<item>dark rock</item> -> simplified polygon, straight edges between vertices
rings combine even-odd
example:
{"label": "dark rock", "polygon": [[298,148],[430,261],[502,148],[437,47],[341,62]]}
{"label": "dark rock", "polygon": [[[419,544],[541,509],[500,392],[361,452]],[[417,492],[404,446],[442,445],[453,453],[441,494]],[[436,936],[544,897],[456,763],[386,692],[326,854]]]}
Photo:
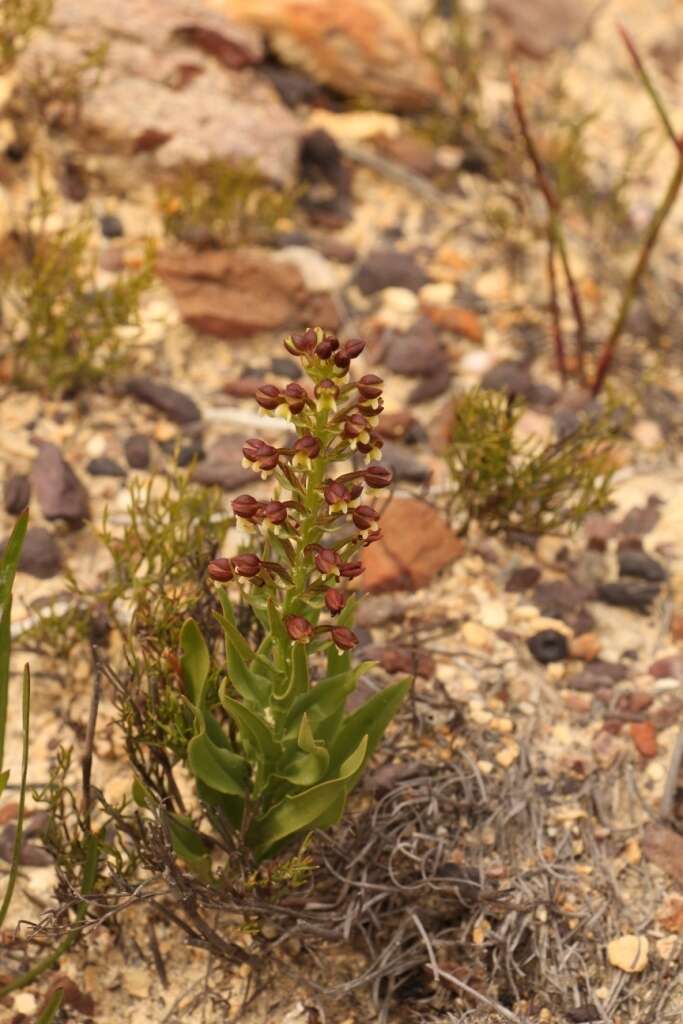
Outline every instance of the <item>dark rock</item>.
{"label": "dark rock", "polygon": [[631,548],[619,549],[618,555],[619,573],[620,577],[635,577],[653,582],[662,582],[666,580],[667,574],[663,566],[648,554],[641,550]]}
{"label": "dark rock", "polygon": [[165,442],[161,442],[159,446],[164,453],[174,458],[176,465],[182,468],[186,467],[194,460],[199,460],[204,458],[204,451],[202,443],[200,439],[195,439],[188,443],[180,445],[177,439],[171,439]]}
{"label": "dark rock", "polygon": [[3,491],[4,505],[6,512],[10,515],[19,515],[29,504],[31,491],[29,477],[22,474],[16,474],[9,477],[5,480]]}
{"label": "dark rock", "polygon": [[541,574],[539,569],[534,566],[520,567],[512,571],[506,582],[505,587],[506,592],[515,593],[520,593],[532,587],[538,580]]}
{"label": "dark rock", "polygon": [[195,482],[208,486],[219,486],[228,491],[235,490],[254,482],[256,474],[250,469],[246,469],[241,465],[243,437],[235,435],[226,435],[216,440],[207,451],[205,460],[195,467],[192,473],[192,478]]}
{"label": "dark rock", "polygon": [[302,104],[311,104],[319,97],[321,90],[317,82],[304,72],[298,69],[285,67],[276,63],[266,62],[258,67],[258,73],[270,81],[287,107],[294,108]]}
{"label": "dark rock", "polygon": [[134,434],[127,439],[124,445],[124,450],[128,464],[131,468],[138,469],[146,469],[149,467],[151,454],[151,444],[148,436],[141,434]]}
{"label": "dark rock", "polygon": [[543,664],[564,660],[568,657],[568,645],[566,637],[554,629],[545,629],[536,634],[527,641],[528,648],[536,660]]}
{"label": "dark rock", "polygon": [[428,483],[432,476],[432,468],[403,446],[387,440],[382,448],[382,463],[393,470],[395,480],[402,480],[417,483]]}
{"label": "dark rock", "polygon": [[384,347],[383,362],[392,372],[410,377],[419,376],[431,376],[439,369],[447,365],[447,356],[440,342],[436,331],[428,320],[419,320],[409,332],[401,333],[394,331],[386,331],[381,338]]}
{"label": "dark rock", "polygon": [[91,460],[86,467],[86,471],[93,476],[125,477],[127,476],[126,470],[118,463],[114,460],[108,457],[96,457]]}
{"label": "dark rock", "polygon": [[[30,527],[27,531],[22,548],[18,569],[21,571],[40,579],[52,578],[60,571],[62,564],[61,552],[54,536],[42,527]],[[5,548],[7,540],[0,545],[1,551]]]}
{"label": "dark rock", "polygon": [[272,371],[279,376],[282,376],[294,381],[299,380],[302,375],[302,370],[300,364],[294,360],[284,357],[273,357],[271,364]]}
{"label": "dark rock", "polygon": [[664,501],[655,495],[650,495],[645,505],[631,510],[624,518],[619,525],[619,532],[624,535],[635,535],[642,536],[652,530],[660,518],[660,507]]}
{"label": "dark rock", "polygon": [[622,581],[617,582],[600,584],[597,589],[599,599],[608,604],[633,609],[646,614],[652,602],[658,596],[660,585],[652,582],[626,578]]}
{"label": "dark rock", "polygon": [[368,255],[359,268],[353,280],[363,295],[369,295],[388,287],[402,287],[416,292],[429,280],[428,276],[417,263],[415,256],[411,253],[398,251],[394,249],[374,249]]}
{"label": "dark rock", "polygon": [[31,485],[46,519],[63,519],[73,526],[82,526],[84,521],[90,518],[90,506],[88,492],[69,464],[65,460],[57,446],[47,442],[39,442],[39,452],[33,464],[30,475]]}
{"label": "dark rock", "polygon": [[113,238],[122,237],[124,233],[123,225],[119,217],[108,213],[100,218],[100,228],[103,236],[107,238]]}
{"label": "dark rock", "polygon": [[535,385],[529,372],[522,364],[507,360],[499,363],[486,372],[481,381],[481,387],[485,389],[501,391],[510,396],[520,396],[530,401],[533,395]]}
{"label": "dark rock", "polygon": [[350,196],[351,174],[344,161],[342,152],[335,139],[325,129],[316,129],[303,136],[300,152],[300,175],[302,180],[315,184],[323,181],[331,185],[340,197]]}
{"label": "dark rock", "polygon": [[542,615],[564,621],[572,628],[577,635],[590,630],[594,624],[594,619],[588,610],[583,607],[584,602],[592,598],[594,594],[591,588],[577,584],[568,580],[555,580],[541,583],[535,588],[532,601],[539,609]]}
{"label": "dark rock", "polygon": [[72,158],[66,158],[63,163],[61,173],[59,176],[59,184],[63,195],[67,198],[74,202],[81,202],[88,196],[88,183],[86,174],[83,168],[77,161]]}
{"label": "dark rock", "polygon": [[201,418],[201,414],[197,405],[190,397],[179,391],[166,385],[162,385],[142,377],[129,379],[127,386],[128,393],[139,400],[156,408],[174,422],[187,423],[195,421]]}
{"label": "dark rock", "polygon": [[13,141],[7,145],[4,152],[5,156],[11,161],[17,163],[21,162],[25,157],[28,151],[28,146],[17,141]]}
{"label": "dark rock", "polygon": [[430,400],[446,392],[450,388],[451,377],[447,364],[436,368],[435,372],[425,377],[417,383],[408,396],[408,403],[416,405]]}

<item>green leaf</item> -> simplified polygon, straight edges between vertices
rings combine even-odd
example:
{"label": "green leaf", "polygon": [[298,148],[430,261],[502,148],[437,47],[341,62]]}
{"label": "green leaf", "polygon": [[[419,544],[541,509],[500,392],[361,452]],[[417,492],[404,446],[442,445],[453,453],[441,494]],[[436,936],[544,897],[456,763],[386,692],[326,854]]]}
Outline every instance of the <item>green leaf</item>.
{"label": "green leaf", "polygon": [[11,623],[12,589],[28,524],[28,510],[25,510],[18,519],[8,541],[0,563],[0,771],[4,762],[4,748],[9,698],[9,665],[11,641]]}
{"label": "green leaf", "polygon": [[132,785],[132,796],[135,803],[142,809],[146,809],[151,810],[154,806],[154,801],[151,793],[136,776]]}
{"label": "green leaf", "polygon": [[285,732],[289,735],[292,728],[297,729],[300,717],[303,712],[308,711],[312,719],[316,722],[322,721],[344,706],[347,696],[355,690],[359,678],[378,663],[371,661],[364,661],[354,668],[334,676],[324,678],[295,700],[285,719]]}
{"label": "green leaf", "polygon": [[308,717],[304,712],[301,721],[298,736],[298,745],[303,754],[296,754],[284,770],[277,773],[278,777],[283,778],[297,786],[312,786],[323,778],[329,766],[329,753],[324,744],[316,742]]}
{"label": "green leaf", "polygon": [[204,843],[192,824],[191,819],[180,815],[168,812],[162,809],[161,814],[162,819],[168,830],[172,847],[175,853],[183,860],[202,881],[209,881],[211,876],[211,859]]}
{"label": "green leaf", "polygon": [[225,633],[228,670],[230,681],[241,696],[251,704],[257,707],[262,707],[268,703],[271,689],[271,684],[268,679],[253,672],[249,669],[241,653],[246,642],[237,629],[230,621],[223,616],[215,615],[223,627]]}
{"label": "green leaf", "polygon": [[213,743],[207,734],[203,721],[201,731],[190,740],[187,750],[187,762],[190,772],[213,790],[226,795],[244,797],[245,793],[244,783],[248,775],[248,764],[243,758],[231,751]]}
{"label": "green leaf", "polygon": [[62,1004],[64,996],[64,989],[58,987],[52,994],[44,1007],[35,1020],[35,1024],[52,1024]]}
{"label": "green leaf", "polygon": [[235,830],[239,830],[241,826],[246,802],[240,797],[229,796],[213,790],[199,779],[195,779],[198,797],[207,807],[207,812],[213,825],[219,834],[221,830],[221,823],[216,821],[210,809],[219,809]]}
{"label": "green leaf", "polygon": [[23,833],[29,752],[30,690],[31,686],[29,666],[25,664],[22,687],[22,761],[17,822],[7,883],[5,892],[0,910],[0,928],[4,922],[12,899],[18,875],[22,849]]}
{"label": "green leaf", "polygon": [[232,606],[225,588],[220,588],[219,593],[219,599],[222,610],[222,616],[216,613],[216,617],[225,630],[225,623],[227,623],[230,630],[230,636],[226,633],[226,650],[228,643],[234,643],[245,663],[249,664],[254,656],[254,653],[246,640],[239,631],[237,627]]}
{"label": "green leaf", "polygon": [[192,619],[188,619],[183,625],[180,636],[180,640],[182,652],[181,661],[183,675],[191,702],[196,707],[200,707],[204,703],[205,690],[210,668],[210,657],[204,638],[196,623]]}
{"label": "green leaf", "polygon": [[349,756],[350,751],[355,749],[361,737],[367,736],[367,757],[371,756],[390,722],[410,689],[411,679],[405,679],[384,689],[377,693],[344,720],[331,749],[331,764],[333,768]]}
{"label": "green leaf", "polygon": [[277,761],[282,752],[280,744],[276,741],[270,728],[263,719],[245,705],[238,702],[227,696],[225,683],[221,685],[220,694],[221,704],[236,723],[239,729],[258,749],[266,761],[273,762]]}
{"label": "green leaf", "polygon": [[247,842],[253,849],[257,859],[261,860],[276,843],[301,831],[315,827],[318,820],[325,820],[333,812],[339,814],[339,801],[344,799],[349,782],[362,767],[366,757],[367,741],[365,736],[350,757],[345,760],[340,767],[339,777],[316,785],[294,796],[287,796],[253,824],[247,835]]}
{"label": "green leaf", "polygon": [[10,774],[9,768],[7,770],[0,772],[0,797],[4,791],[9,780]]}

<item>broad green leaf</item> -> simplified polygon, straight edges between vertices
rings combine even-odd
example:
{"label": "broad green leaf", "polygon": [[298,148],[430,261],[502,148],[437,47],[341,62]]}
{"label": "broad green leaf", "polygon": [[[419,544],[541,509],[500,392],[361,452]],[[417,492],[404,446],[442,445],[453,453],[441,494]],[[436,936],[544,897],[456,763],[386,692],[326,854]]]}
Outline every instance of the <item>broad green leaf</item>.
{"label": "broad green leaf", "polygon": [[292,645],[291,640],[285,628],[284,623],[279,613],[276,609],[273,601],[271,598],[268,602],[268,621],[270,632],[276,644],[280,654],[280,662],[278,667],[282,671],[285,665],[287,653]]}
{"label": "broad green leaf", "polygon": [[358,680],[363,674],[376,665],[375,661],[364,661],[353,669],[337,675],[324,678],[295,700],[285,719],[285,731],[288,736],[292,729],[297,730],[300,716],[306,710],[314,722],[320,722],[326,719],[340,708],[343,709],[347,696],[355,690]]}
{"label": "broad green leaf", "polygon": [[337,812],[340,798],[344,798],[349,782],[361,768],[366,758],[367,738],[364,737],[351,756],[342,763],[338,777],[314,786],[294,796],[287,796],[253,824],[247,835],[247,841],[260,861],[271,847],[285,838],[312,827],[317,820],[326,819],[333,809]]}
{"label": "broad green leaf", "polygon": [[11,623],[12,589],[28,524],[28,510],[25,510],[18,519],[11,534],[0,562],[0,769],[2,769],[4,758],[4,748],[9,697],[9,665],[11,641]]}
{"label": "broad green leaf", "polygon": [[202,706],[204,700],[205,690],[210,668],[210,657],[204,638],[196,623],[192,619],[188,619],[183,625],[180,636],[180,640],[182,652],[181,663],[184,679],[191,702],[196,707]]}
{"label": "broad green leaf", "polygon": [[30,673],[28,663],[24,669],[22,688],[22,761],[17,822],[7,883],[0,911],[0,928],[6,917],[14,891],[18,875],[22,849],[23,834],[29,753],[30,694],[31,686]]}
{"label": "broad green leaf", "polygon": [[230,631],[230,636],[226,633],[226,649],[229,642],[235,644],[242,658],[246,664],[250,663],[254,655],[254,653],[246,640],[239,631],[237,627],[232,606],[225,588],[219,589],[219,599],[222,610],[222,616],[217,614],[216,617],[225,630],[225,622],[229,623]]}
{"label": "broad green leaf", "polygon": [[275,739],[270,728],[264,720],[249,708],[227,696],[225,682],[220,689],[220,696],[221,704],[236,723],[239,729],[258,749],[266,760],[274,764],[281,754],[281,746]]}
{"label": "broad green leaf", "polygon": [[283,778],[297,786],[311,786],[319,782],[324,777],[329,765],[329,753],[324,745],[316,742],[308,717],[305,712],[302,717],[297,740],[299,749],[304,753],[295,755],[283,771],[276,772],[278,777]]}
{"label": "broad green leaf", "polygon": [[211,874],[211,859],[204,843],[192,824],[190,818],[162,810],[161,813],[162,819],[167,827],[174,852],[193,870],[202,881],[209,881]]}
{"label": "broad green leaf", "polygon": [[227,795],[243,797],[245,793],[244,783],[248,774],[248,764],[243,758],[229,750],[214,744],[203,727],[201,732],[190,740],[187,750],[187,762],[190,772],[212,789]]}
{"label": "broad green leaf", "polygon": [[333,769],[346,758],[356,747],[362,737],[367,736],[367,757],[371,756],[390,722],[410,689],[411,679],[405,679],[384,689],[377,693],[344,720],[331,748],[331,764]]}
{"label": "broad green leaf", "polygon": [[245,641],[234,625],[225,617],[216,615],[217,619],[221,622],[225,633],[228,664],[228,670],[230,681],[241,696],[246,700],[257,707],[262,707],[267,703],[270,695],[271,685],[269,680],[251,671],[248,667],[241,653]]}
{"label": "broad green leaf", "polygon": [[226,795],[213,790],[199,779],[195,779],[198,797],[207,807],[207,814],[219,834],[221,830],[221,823],[216,821],[212,808],[220,810],[234,829],[239,830],[241,826],[244,812],[245,802],[243,798]]}

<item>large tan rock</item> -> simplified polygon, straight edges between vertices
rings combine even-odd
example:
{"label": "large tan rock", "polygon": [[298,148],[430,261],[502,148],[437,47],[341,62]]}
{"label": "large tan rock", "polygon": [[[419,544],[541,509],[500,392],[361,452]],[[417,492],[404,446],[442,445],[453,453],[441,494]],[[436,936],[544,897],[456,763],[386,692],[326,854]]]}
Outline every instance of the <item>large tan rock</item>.
{"label": "large tan rock", "polygon": [[318,325],[328,329],[336,329],[340,323],[334,302],[327,292],[313,292],[307,287],[300,269],[294,265],[276,257],[267,249],[253,246],[233,250],[196,252],[183,248],[161,255],[157,262],[157,271],[173,293],[180,312],[185,322],[196,329],[219,337],[238,339],[263,331]]}
{"label": "large tan rock", "polygon": [[284,62],[302,67],[320,81],[349,96],[368,97],[379,104],[398,110],[426,109],[433,104],[441,93],[441,84],[434,67],[422,52],[415,32],[390,0],[207,0],[213,7],[266,31],[274,48]]}
{"label": "large tan rock", "polygon": [[[77,75],[81,92],[79,116],[72,129],[80,131],[87,146],[121,155],[153,152],[156,163],[165,168],[222,159],[237,164],[254,163],[270,181],[290,183],[295,179],[302,128],[271,87],[248,66],[260,63],[265,49],[259,29],[231,19],[221,12],[208,9],[200,0],[119,0],[115,3],[84,3],[79,0],[57,0],[49,29],[34,33],[19,61],[19,81],[37,75],[56,83],[53,105],[60,103],[58,83],[71,73]],[[88,55],[105,46],[101,66],[88,66]]]}
{"label": "large tan rock", "polygon": [[372,592],[399,590],[415,590],[428,584],[436,574],[464,552],[464,543],[455,535],[444,518],[431,506],[421,500],[410,498],[395,498],[388,506],[381,516],[382,539],[366,548],[363,554],[365,571],[360,580],[362,588]]}

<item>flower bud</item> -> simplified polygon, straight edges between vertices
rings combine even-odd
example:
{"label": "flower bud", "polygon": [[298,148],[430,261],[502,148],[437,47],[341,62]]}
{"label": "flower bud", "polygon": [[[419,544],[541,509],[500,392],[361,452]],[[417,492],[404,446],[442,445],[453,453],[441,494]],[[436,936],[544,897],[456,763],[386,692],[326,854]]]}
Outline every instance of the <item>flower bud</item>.
{"label": "flower bud", "polygon": [[340,568],[340,575],[347,579],[354,579],[361,575],[364,570],[364,568],[361,562],[344,563]]}
{"label": "flower bud", "polygon": [[270,384],[263,384],[258,387],[255,393],[255,399],[259,406],[268,411],[274,411],[282,401],[280,389],[274,385]]}
{"label": "flower bud", "polygon": [[370,531],[364,536],[363,547],[366,547],[382,539],[383,535],[381,529],[377,528]]}
{"label": "flower bud", "polygon": [[383,379],[373,374],[367,374],[362,377],[356,383],[356,387],[362,399],[367,400],[372,400],[382,396],[382,389]]}
{"label": "flower bud", "polygon": [[261,571],[261,561],[256,555],[248,553],[236,556],[232,561],[235,574],[249,578],[255,577]]}
{"label": "flower bud", "polygon": [[242,465],[246,468],[250,468],[260,473],[264,478],[277,467],[279,459],[278,450],[261,439],[253,438],[247,441],[243,447],[243,456]]}
{"label": "flower bud", "polygon": [[233,578],[233,567],[230,559],[226,557],[219,557],[208,563],[207,572],[209,577],[217,582],[230,582]]}
{"label": "flower bud", "polygon": [[324,599],[326,607],[333,617],[340,613],[346,604],[347,596],[344,592],[330,587],[325,593]]}
{"label": "flower bud", "polygon": [[346,357],[351,360],[355,359],[362,353],[365,348],[366,342],[361,339],[348,339],[343,346],[343,352]]}
{"label": "flower bud", "polygon": [[259,501],[252,496],[247,494],[243,494],[232,500],[231,504],[232,509],[236,516],[250,520],[259,512],[261,505]]}
{"label": "flower bud", "polygon": [[292,464],[296,467],[307,469],[311,469],[311,460],[317,458],[320,453],[321,448],[321,444],[320,440],[309,433],[298,438],[294,446],[294,455],[292,459]]}
{"label": "flower bud", "polygon": [[315,353],[320,359],[325,360],[330,359],[333,354],[339,349],[339,341],[334,335],[326,335],[316,348]]}
{"label": "flower bud", "polygon": [[339,574],[339,557],[336,550],[319,546],[314,555],[314,562],[317,569],[323,576]]}
{"label": "flower bud", "polygon": [[299,414],[304,408],[308,399],[307,391],[299,384],[292,382],[286,386],[284,394],[286,402],[291,413],[295,415]]}
{"label": "flower bud", "polygon": [[340,626],[331,627],[330,631],[331,637],[336,647],[342,651],[346,651],[351,650],[357,646],[359,642],[358,638],[351,630],[346,627]]}
{"label": "flower bud", "polygon": [[313,626],[307,619],[301,616],[291,615],[285,619],[285,627],[288,634],[293,642],[308,643],[313,635]]}
{"label": "flower bud", "polygon": [[393,474],[391,470],[381,465],[374,463],[369,466],[364,472],[363,477],[367,486],[374,489],[380,489],[389,486],[393,479]]}
{"label": "flower bud", "polygon": [[284,341],[284,346],[289,353],[298,356],[309,354],[313,352],[317,340],[315,331],[309,327],[305,332],[289,335]]}
{"label": "flower bud", "polygon": [[374,524],[378,521],[379,515],[375,509],[367,505],[360,505],[352,511],[352,520],[359,531],[364,532],[370,531],[374,528]]}

